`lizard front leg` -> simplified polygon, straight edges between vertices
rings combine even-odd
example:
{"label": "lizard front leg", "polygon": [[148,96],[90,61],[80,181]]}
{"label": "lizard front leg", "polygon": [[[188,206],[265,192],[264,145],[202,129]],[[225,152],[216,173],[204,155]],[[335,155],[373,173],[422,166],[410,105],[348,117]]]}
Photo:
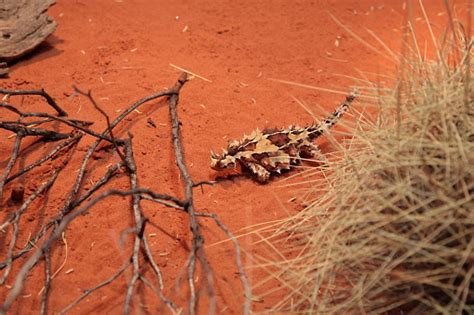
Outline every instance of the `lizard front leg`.
{"label": "lizard front leg", "polygon": [[270,177],[270,172],[268,171],[262,166],[256,163],[248,161],[241,161],[241,162],[256,178],[260,183],[267,183]]}

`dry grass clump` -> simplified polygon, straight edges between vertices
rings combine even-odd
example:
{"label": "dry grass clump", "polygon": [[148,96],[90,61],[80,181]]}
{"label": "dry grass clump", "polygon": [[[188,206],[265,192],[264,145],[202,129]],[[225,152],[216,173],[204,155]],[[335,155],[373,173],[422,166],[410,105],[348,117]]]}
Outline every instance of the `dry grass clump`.
{"label": "dry grass clump", "polygon": [[366,114],[358,117],[356,125],[347,131],[354,136],[342,142],[338,158],[331,159],[321,171],[324,175],[314,184],[319,190],[318,197],[303,211],[283,223],[269,240],[281,249],[281,240],[291,247],[291,251],[272,273],[290,293],[275,306],[275,310],[322,314],[422,314],[474,314],[474,91],[471,79],[472,64],[470,55],[472,44],[458,37],[447,55],[440,52],[436,62],[427,62],[419,55],[413,60],[407,57],[395,89],[378,88],[380,111],[375,119]]}

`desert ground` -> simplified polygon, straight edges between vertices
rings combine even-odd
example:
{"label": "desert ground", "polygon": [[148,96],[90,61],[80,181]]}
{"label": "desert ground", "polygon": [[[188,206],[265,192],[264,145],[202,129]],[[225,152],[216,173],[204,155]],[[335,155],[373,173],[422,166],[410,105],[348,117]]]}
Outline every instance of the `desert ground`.
{"label": "desert ground", "polygon": [[[92,91],[94,98],[112,120],[137,100],[174,85],[183,70],[194,77],[181,88],[178,109],[185,163],[194,182],[217,180],[221,175],[209,167],[209,150],[220,152],[230,139],[237,139],[257,128],[279,127],[311,124],[315,118],[297,102],[302,101],[318,118],[322,118],[340,103],[355,84],[354,77],[377,81],[396,74],[397,64],[386,60],[376,51],[400,50],[407,13],[411,6],[402,0],[225,1],[58,0],[48,13],[58,24],[57,30],[32,53],[12,65],[8,77],[0,80],[0,88],[20,90],[44,88],[72,118],[95,123],[90,128],[98,132],[107,128],[106,118],[86,98],[74,92],[73,86]],[[111,196],[98,203],[71,223],[52,249],[50,255],[51,274],[58,270],[49,289],[48,314],[59,312],[84,292],[110,277],[128,261],[134,239],[131,229],[135,223],[129,197]],[[227,180],[194,188],[195,212],[216,214],[221,222],[236,236],[247,233],[245,228],[285,217],[300,210],[302,206],[291,187],[284,187],[299,170],[273,177],[269,184],[259,184],[247,176],[232,176]],[[184,199],[183,183],[174,153],[167,99],[163,98],[146,104],[129,115],[115,130],[115,137],[133,136],[133,148],[140,186]],[[192,245],[188,213],[142,200],[142,212],[148,220],[144,233],[163,276],[165,295],[186,313],[188,309],[189,291],[186,264]],[[236,253],[233,244],[211,218],[199,217],[206,256],[213,273],[216,314],[242,314],[245,297],[236,263]],[[60,208],[72,187],[85,152],[95,139],[85,135],[77,145],[66,166],[50,189],[31,205],[23,215],[16,250],[20,249]],[[123,311],[128,283],[132,275],[131,267],[110,284],[91,294],[70,310],[70,314],[115,314]],[[40,261],[28,276],[20,294],[9,310],[14,314],[26,314],[39,312],[44,282],[44,260]],[[2,222],[19,206],[10,199],[12,189],[24,186],[25,198],[48,179],[55,162],[51,161],[6,185],[0,205],[0,217]],[[142,283],[136,286],[131,302],[131,312],[135,314],[170,312],[150,288]],[[119,157],[104,145],[94,153],[81,189],[89,189]],[[250,238],[243,235],[238,240],[242,249],[242,262],[251,287],[258,284],[266,275],[251,258],[261,254]],[[46,154],[57,146],[56,142],[37,143],[37,137],[29,137],[22,142],[20,158],[12,169],[12,174]],[[440,32],[446,27],[444,3],[440,0],[425,0],[424,5],[434,30]],[[264,293],[271,287],[259,286],[249,298],[253,311],[266,312],[280,296]],[[40,97],[25,97],[12,98],[12,103],[23,111],[55,113]],[[0,129],[0,170],[7,167],[15,140],[11,131]],[[210,305],[206,290],[205,273],[199,265],[194,280],[199,299],[198,313],[206,313]],[[0,288],[0,297],[4,302],[27,255],[13,262],[12,272]],[[128,178],[118,173],[99,193],[111,189],[129,190]],[[415,28],[423,29],[426,22],[417,1],[413,1],[413,19]],[[0,246],[6,248],[11,234],[4,231],[0,238]],[[331,150],[331,144],[323,139],[318,142],[324,152]],[[152,280],[154,274],[148,266],[143,272]],[[282,81],[296,82],[313,88],[282,83]],[[12,119],[11,113],[2,110],[1,116]],[[67,127],[52,123],[56,131]],[[1,249],[2,261],[6,258],[6,250]]]}

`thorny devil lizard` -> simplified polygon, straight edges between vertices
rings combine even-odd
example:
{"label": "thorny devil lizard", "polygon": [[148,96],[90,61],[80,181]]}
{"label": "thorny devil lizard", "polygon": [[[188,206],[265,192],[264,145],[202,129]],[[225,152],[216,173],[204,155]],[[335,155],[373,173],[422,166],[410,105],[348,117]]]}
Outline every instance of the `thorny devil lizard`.
{"label": "thorny devil lizard", "polygon": [[312,142],[317,138],[323,134],[328,128],[332,127],[345,112],[357,96],[357,92],[353,91],[346,98],[344,102],[326,119],[307,127],[290,126],[286,129],[266,129],[262,131],[258,129],[254,130],[249,136],[245,135],[240,141],[234,140],[229,142],[227,149],[219,155],[211,151],[211,167],[215,170],[228,170],[237,169],[237,162],[244,168],[249,170],[256,180],[261,183],[268,182],[272,173],[276,173],[280,174],[282,170],[287,170],[300,163],[301,158],[312,158],[320,154],[319,148]]}

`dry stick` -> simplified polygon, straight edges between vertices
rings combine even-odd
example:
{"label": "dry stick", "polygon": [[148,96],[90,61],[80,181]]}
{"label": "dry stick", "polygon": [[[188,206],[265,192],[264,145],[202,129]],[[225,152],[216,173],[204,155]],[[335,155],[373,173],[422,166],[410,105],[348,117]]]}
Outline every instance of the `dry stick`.
{"label": "dry stick", "polygon": [[47,119],[39,121],[29,122],[0,122],[5,125],[20,125],[24,126],[39,125],[48,122],[53,121],[57,121],[65,124],[72,127],[80,130],[88,134],[97,138],[100,138],[109,142],[113,143],[113,139],[112,139],[105,135],[102,135],[90,129],[85,127],[92,124],[92,123],[85,121],[75,120],[62,117],[58,117],[50,115],[46,113],[21,113],[21,118],[30,117],[42,117]]}
{"label": "dry stick", "polygon": [[18,236],[19,228],[19,224],[16,220],[13,225],[12,238],[10,241],[9,246],[7,251],[6,268],[2,277],[0,280],[0,285],[3,285],[8,277],[9,274],[11,270],[13,259],[13,252]]}
{"label": "dry stick", "polygon": [[38,90],[14,90],[0,89],[1,94],[14,96],[15,95],[37,95],[42,96],[46,100],[48,104],[56,110],[60,117],[61,116],[68,116],[66,112],[60,107],[48,93],[46,93],[44,89]]}
{"label": "dry stick", "polygon": [[82,126],[90,126],[94,124],[95,123],[91,121],[87,121],[76,119],[65,117],[60,117],[52,115],[47,113],[41,112],[19,112],[22,114],[20,114],[22,118],[33,117],[48,118],[52,120],[55,120],[68,124],[73,127]]}
{"label": "dry stick", "polygon": [[[81,168],[71,191],[68,199],[60,214],[60,219],[56,222],[60,224],[53,232],[50,238],[47,239],[40,249],[38,249],[22,267],[20,272],[17,276],[14,286],[0,310],[0,314],[9,309],[11,305],[21,291],[25,279],[31,268],[35,265],[42,255],[44,248],[49,248],[50,244],[57,238],[57,233],[62,231],[77,215],[87,210],[94,204],[98,202],[102,199],[110,195],[117,194],[122,196],[134,193],[148,194],[154,198],[173,201],[178,206],[183,207],[184,203],[173,197],[165,195],[158,194],[146,189],[141,189],[135,192],[108,191],[92,201],[86,207],[80,208],[83,210],[67,216],[67,220],[60,220],[72,210],[71,205],[81,185],[84,175],[87,163],[89,159],[101,140],[100,138],[88,150],[83,160]],[[125,111],[111,123],[110,127],[104,131],[102,135],[107,134],[108,130],[113,128],[131,112],[143,104],[154,99],[165,96],[172,95],[175,91],[165,90],[141,99],[135,103]],[[48,230],[44,228],[42,235]]]}
{"label": "dry stick", "polygon": [[[71,123],[76,124],[71,126],[75,126],[77,125],[82,126],[88,126],[93,125],[93,122],[74,119],[70,119],[66,117],[62,116],[60,117],[41,112],[22,112],[15,107],[9,104],[4,102],[5,103],[0,103],[0,107],[2,107],[15,113],[21,117],[21,118],[32,117],[38,117],[49,118],[39,123],[48,122],[52,120],[56,120],[61,121],[67,123]],[[34,122],[33,124],[38,124],[38,122]]]}
{"label": "dry stick", "polygon": [[[90,146],[83,159],[78,174],[72,188],[64,205],[61,209],[60,213],[54,221],[54,224],[61,221],[62,217],[68,213],[73,209],[72,204],[77,201],[76,197],[82,184],[88,162],[93,153],[100,143],[102,139],[98,139]],[[168,90],[164,90],[141,99],[136,102],[115,119],[110,125],[110,126],[103,131],[101,135],[104,136],[112,129],[122,121],[126,116],[145,103],[158,98],[173,94]],[[20,257],[31,249],[34,244],[54,225],[49,223],[48,226],[38,232],[36,236],[15,258]],[[0,263],[0,268],[3,266]]]}
{"label": "dry stick", "polygon": [[147,238],[143,236],[143,247],[145,251],[146,257],[150,263],[157,276],[159,283],[159,289],[157,289],[142,276],[140,278],[142,282],[143,282],[151,288],[166,305],[170,310],[174,314],[176,314],[176,307],[173,302],[166,297],[163,293],[164,286],[161,272],[159,268],[154,259],[148,244]]}
{"label": "dry stick", "polygon": [[236,253],[236,265],[238,269],[239,273],[239,277],[241,281],[244,291],[244,301],[243,314],[250,314],[251,308],[252,294],[250,286],[244,269],[242,264],[241,257],[241,251],[240,246],[236,238],[218,218],[216,214],[202,213],[195,213],[196,216],[207,217],[212,218],[215,222],[218,227],[223,231],[232,242],[234,246]]}
{"label": "dry stick", "polygon": [[129,260],[125,265],[120,268],[117,272],[108,279],[102,282],[96,286],[92,288],[83,291],[85,292],[81,295],[81,296],[61,310],[56,314],[60,315],[64,314],[69,311],[78,304],[85,298],[97,290],[111,283],[116,279],[130,266],[131,262],[131,260]]}
{"label": "dry stick", "polygon": [[110,134],[111,139],[115,149],[120,158],[124,163],[125,165],[125,158],[121,151],[120,151],[116,140],[113,133],[113,128],[111,128],[110,119],[106,112],[100,107],[93,97],[90,89],[87,93],[82,91],[78,88],[75,86],[73,86],[75,92],[80,94],[88,98],[89,100],[98,111],[105,117],[107,125],[107,128]]}
{"label": "dry stick", "polygon": [[146,237],[143,237],[143,247],[145,254],[146,259],[149,261],[158,279],[159,287],[160,291],[164,289],[164,284],[162,276],[161,271],[158,265],[155,261],[150,248]]}
{"label": "dry stick", "polygon": [[196,218],[193,201],[193,181],[184,163],[183,150],[180,138],[180,124],[177,112],[177,108],[180,90],[187,80],[187,76],[184,72],[180,77],[177,83],[173,89],[174,93],[169,100],[169,108],[172,124],[172,136],[177,164],[183,179],[184,183],[186,202],[184,209],[188,214],[190,222],[190,227],[192,234],[192,246],[189,259],[188,274],[188,281],[190,292],[189,310],[190,314],[195,314],[197,299],[194,284],[194,275],[196,267],[196,255],[199,259],[207,278],[207,293],[210,301],[209,312],[211,314],[215,313],[216,303],[213,286],[213,278],[212,271],[206,259],[203,245],[204,241],[203,237],[200,231],[200,226]]}
{"label": "dry stick", "polygon": [[[81,203],[107,182],[122,165],[123,164],[119,163],[109,168],[104,176],[100,179],[89,189],[72,203],[73,208],[77,206]],[[59,221],[59,217],[55,217],[43,226],[32,238],[19,253],[16,254],[11,258],[16,259],[20,257],[31,250],[31,249],[47,231]],[[0,263],[0,269],[6,268],[6,263]]]}
{"label": "dry stick", "polygon": [[[135,193],[132,197],[132,206],[135,223],[135,240],[133,250],[132,261],[134,273],[130,281],[127,289],[127,293],[124,306],[124,314],[128,314],[130,311],[130,305],[136,280],[143,279],[140,272],[139,257],[140,249],[143,245],[147,258],[158,277],[160,282],[160,290],[163,290],[163,283],[160,270],[158,266],[154,260],[148,245],[146,237],[144,233],[146,218],[143,216],[140,205],[141,196]],[[129,139],[125,141],[125,151],[126,155],[125,157],[129,173],[131,189],[133,190],[138,188],[138,178],[136,169],[136,165],[133,154],[133,148],[130,136]],[[158,296],[170,309],[174,314],[175,310],[174,304],[164,296],[161,291]]]}
{"label": "dry stick", "polygon": [[41,136],[48,140],[53,141],[64,139],[71,137],[72,135],[68,133],[67,134],[63,133],[56,132],[41,128],[28,128],[16,123],[8,123],[0,122],[0,128],[1,128],[17,133],[17,134],[21,132],[24,136]]}
{"label": "dry stick", "polygon": [[77,134],[71,138],[61,143],[49,153],[47,155],[33,163],[29,165],[23,169],[19,171],[5,180],[5,184],[8,183],[18,177],[28,172],[34,168],[39,166],[46,161],[56,156],[56,154],[64,148],[74,144],[80,140],[83,135],[84,134]]}
{"label": "dry stick", "polygon": [[164,202],[164,201],[152,198],[152,197],[141,195],[140,198],[146,200],[152,201],[166,206],[167,207],[176,208],[174,209],[182,210],[184,211],[183,207],[168,203],[169,202]]}
{"label": "dry stick", "polygon": [[[71,208],[72,209],[80,205],[83,201],[89,197],[97,190],[110,180],[111,178],[118,169],[124,165],[121,163],[119,163],[114,166],[110,167],[104,176],[100,179],[88,190],[70,204]],[[13,256],[13,259],[16,259],[22,256],[26,253],[30,251],[35,245],[46,233],[50,228],[58,223],[64,215],[64,213],[61,213],[58,215],[43,226],[41,230],[35,234],[22,250]],[[184,202],[174,197],[165,195],[159,195],[159,199],[151,197],[147,195],[141,195],[141,198],[144,199],[151,200],[164,205],[170,207],[178,209],[183,209]],[[0,269],[6,268],[6,262],[2,262],[0,265]],[[166,202],[161,200],[166,196],[172,203]]]}
{"label": "dry stick", "polygon": [[115,174],[124,164],[121,162],[109,167],[104,175],[97,181],[85,192],[71,203],[71,208],[74,208],[81,204],[83,201],[89,197],[96,191],[110,180]]}
{"label": "dry stick", "polygon": [[27,122],[15,121],[2,121],[5,123],[16,124],[20,124],[26,127],[33,126],[38,126],[45,123],[51,122],[54,120],[52,119],[47,118],[45,119],[34,121]]}
{"label": "dry stick", "polygon": [[140,279],[145,285],[146,285],[154,292],[155,292],[160,299],[164,301],[165,301],[166,306],[168,307],[172,314],[180,314],[180,313],[176,311],[176,307],[173,302],[169,300],[163,295],[162,290],[161,290],[157,288],[149,281],[144,277],[141,274]]}
{"label": "dry stick", "polygon": [[[84,157],[76,179],[65,203],[60,212],[60,214],[55,222],[59,222],[63,216],[72,210],[71,206],[81,186],[86,170],[87,165],[90,158],[97,147],[100,143],[102,139],[97,139],[89,148]],[[143,98],[134,103],[113,121],[108,128],[103,131],[101,135],[104,136],[109,133],[109,129],[113,129],[117,125],[132,112],[139,107],[144,104],[155,99],[165,96],[172,95],[173,91],[166,89],[164,90]],[[32,246],[41,238],[52,225],[49,225],[38,233],[36,238],[23,249],[15,258],[20,257],[25,253],[30,250]],[[176,203],[176,199],[171,201]],[[0,264],[0,268],[5,265]]]}
{"label": "dry stick", "polygon": [[18,156],[22,138],[23,138],[23,133],[19,132],[21,133],[17,133],[10,160],[9,161],[3,173],[0,177],[0,203],[1,203],[3,195],[3,189],[6,182],[5,181],[14,165]]}
{"label": "dry stick", "polygon": [[44,291],[43,289],[40,305],[40,314],[42,315],[47,314],[48,303],[49,295],[51,284],[52,279],[51,274],[51,257],[50,248],[49,248],[45,250],[44,255],[45,270]]}
{"label": "dry stick", "polygon": [[[139,254],[141,239],[143,234],[142,231],[144,227],[144,222],[139,203],[140,199],[139,195],[135,194],[132,197],[132,208],[135,221],[135,239],[133,247],[132,261],[133,269],[133,275],[128,285],[124,308],[124,314],[129,314],[130,310],[130,305],[135,284],[140,275]],[[125,142],[125,149],[126,157],[124,158],[128,168],[128,172],[130,179],[130,186],[132,190],[136,189],[138,187],[138,183],[136,169],[136,165],[134,160],[131,139],[130,135],[129,138]]]}
{"label": "dry stick", "polygon": [[39,195],[48,190],[55,181],[63,167],[58,167],[53,173],[48,181],[43,184],[32,194],[28,198],[22,205],[14,214],[12,219],[6,221],[0,226],[0,230],[2,230],[11,223],[13,222],[13,234],[12,239],[10,242],[6,261],[2,264],[1,269],[6,268],[4,274],[0,280],[0,285],[2,285],[7,278],[11,270],[12,263],[15,258],[13,255],[13,251],[15,247],[18,236],[19,228],[19,223],[21,216],[28,207]]}
{"label": "dry stick", "polygon": [[12,222],[18,221],[23,213],[27,208],[34,200],[36,198],[42,193],[49,189],[56,179],[59,174],[64,168],[67,164],[71,157],[72,157],[71,150],[68,150],[69,154],[61,161],[59,165],[55,167],[49,180],[45,182],[31,195],[28,198],[20,207],[16,212],[11,215],[9,219],[8,219],[0,226],[0,230],[2,230]]}
{"label": "dry stick", "polygon": [[[244,299],[245,297],[243,314],[250,314],[252,293],[245,271],[243,267],[241,256],[241,249],[239,244],[236,238],[224,224],[218,218],[216,214],[210,213],[195,213],[196,216],[212,218],[216,224],[227,236],[233,244],[236,252],[236,265],[239,271],[239,277],[241,281],[242,285],[244,289]],[[205,184],[213,186],[214,182],[208,181],[204,181],[195,184],[194,187]],[[143,196],[140,198],[147,200],[154,201],[158,203],[163,204],[163,202],[152,198],[147,196]],[[176,209],[183,211],[186,211],[182,208],[174,205],[166,204],[167,206],[171,206]],[[151,252],[146,254],[151,256]],[[161,282],[161,273],[160,276],[160,284]],[[143,244],[147,246],[145,241]],[[156,226],[152,223],[149,223],[154,226]],[[146,247],[144,248],[149,251]]]}
{"label": "dry stick", "polygon": [[[67,215],[62,219],[56,229],[55,228],[49,238],[40,246],[36,250],[26,261],[21,267],[18,273],[14,283],[6,298],[0,308],[0,315],[4,315],[8,310],[21,292],[26,278],[30,271],[37,263],[43,254],[45,250],[49,249],[54,241],[58,239],[71,222],[76,218],[86,212],[97,203],[106,198],[113,195],[126,196],[137,194],[147,194],[155,198],[160,199],[170,200],[170,198],[176,199],[175,198],[167,195],[158,194],[148,189],[142,188],[137,188],[139,189],[125,191],[115,190],[109,190],[100,194],[100,195],[93,199],[86,205],[75,212]],[[184,206],[184,202],[180,201],[180,205]]]}
{"label": "dry stick", "polygon": [[[81,187],[84,176],[88,162],[93,153],[102,140],[98,138],[89,148],[84,157],[79,171],[72,189],[65,204],[61,210],[61,212],[63,215],[67,213],[72,209],[71,204],[76,197],[80,187]],[[135,103],[127,109],[112,122],[109,127],[104,130],[101,135],[104,136],[112,129],[122,121],[123,119],[140,106],[147,102],[164,96],[173,94],[169,90],[164,90],[159,92],[141,99]]]}
{"label": "dry stick", "polygon": [[21,112],[15,107],[5,102],[1,102],[3,103],[0,103],[0,107],[5,108],[11,111],[17,113],[15,114],[21,115]]}
{"label": "dry stick", "polygon": [[107,141],[114,144],[114,139],[98,133],[88,128],[84,127],[92,124],[91,122],[76,120],[60,117],[53,116],[46,113],[24,113],[21,117],[43,117],[60,122],[72,127],[80,130],[94,137],[102,139]]}

